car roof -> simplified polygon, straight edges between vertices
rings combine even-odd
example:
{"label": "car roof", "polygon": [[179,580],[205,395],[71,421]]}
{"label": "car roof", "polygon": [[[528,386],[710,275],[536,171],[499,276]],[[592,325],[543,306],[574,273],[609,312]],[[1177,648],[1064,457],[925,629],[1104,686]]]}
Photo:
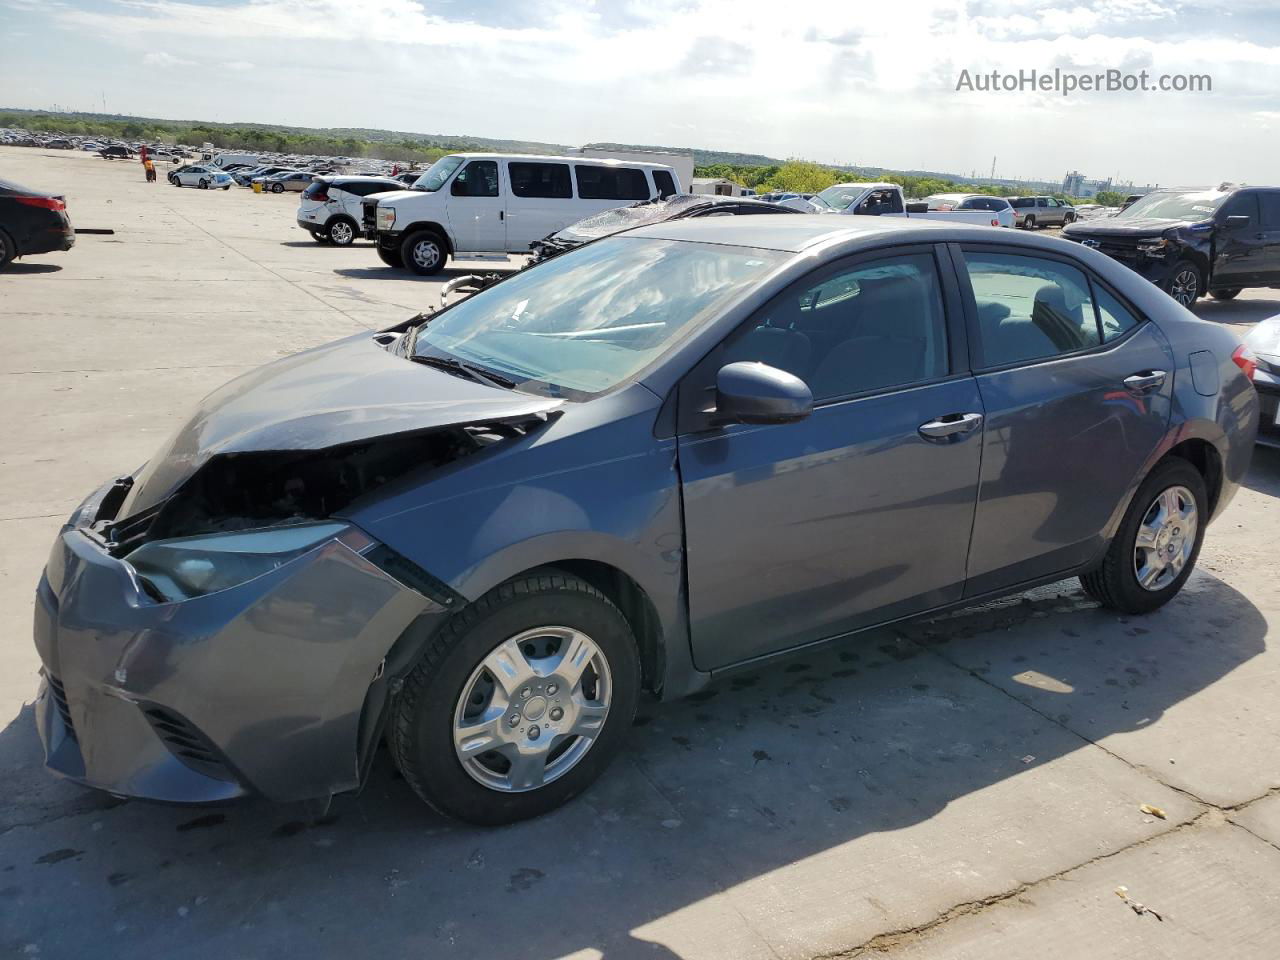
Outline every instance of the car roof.
{"label": "car roof", "polygon": [[586,165],[609,166],[615,165],[633,167],[667,169],[671,165],[657,162],[624,160],[615,158],[592,158],[579,156],[530,155],[499,153],[458,152],[447,155],[471,159],[503,159],[520,162],[528,161],[570,163]]}
{"label": "car roof", "polygon": [[344,183],[377,182],[397,182],[395,177],[388,175],[327,175],[318,178],[337,185]]}
{"label": "car roof", "polygon": [[834,242],[892,236],[906,242],[938,242],[946,238],[934,235],[942,232],[969,241],[991,240],[993,227],[986,226],[951,224],[933,220],[832,214],[801,214],[781,217],[682,218],[638,228],[627,232],[626,236],[750,247],[797,253]]}

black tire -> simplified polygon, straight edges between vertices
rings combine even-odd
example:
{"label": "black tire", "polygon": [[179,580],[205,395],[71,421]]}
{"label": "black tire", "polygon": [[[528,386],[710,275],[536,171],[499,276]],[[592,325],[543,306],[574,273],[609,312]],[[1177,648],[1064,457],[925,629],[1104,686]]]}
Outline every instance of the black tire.
{"label": "black tire", "polygon": [[327,225],[327,232],[333,244],[340,247],[352,245],[359,235],[359,229],[352,218],[339,216],[330,220]]}
{"label": "black tire", "polygon": [[404,269],[404,264],[399,247],[386,248],[380,244],[376,247],[379,258],[389,267]]}
{"label": "black tire", "polygon": [[[1158,463],[1137,491],[1099,567],[1081,576],[1080,581],[1086,593],[1106,607],[1130,614],[1148,613],[1162,606],[1176,595],[1192,572],[1200,551],[1208,518],[1207,494],[1204,479],[1196,468],[1182,458],[1172,457]],[[1146,589],[1139,583],[1135,561],[1138,531],[1161,493],[1176,486],[1190,491],[1194,499],[1197,519],[1195,538],[1189,555],[1177,576],[1159,590]]]}
{"label": "black tire", "polygon": [[[429,642],[422,660],[407,677],[393,707],[388,736],[392,755],[409,785],[422,800],[441,814],[478,825],[499,825],[538,816],[555,809],[586,789],[603,771],[618,752],[633,721],[640,693],[640,668],[635,639],[624,616],[603,594],[579,579],[548,568],[503,583],[450,619]],[[453,739],[455,710],[466,686],[485,657],[507,640],[528,629],[551,624],[578,630],[590,637],[607,659],[611,680],[611,701],[602,728],[581,758],[558,777],[541,786],[521,791],[504,791],[484,785],[468,773],[456,754]]]}
{"label": "black tire", "polygon": [[1035,229],[1036,223],[1036,219],[1034,215],[1028,215],[1024,217],[1023,224],[1023,228],[1029,230]]}
{"label": "black tire", "polygon": [[205,190],[209,189],[209,181],[205,179],[198,180],[198,189]]}
{"label": "black tire", "polygon": [[224,185],[224,186],[220,188],[224,190],[228,190],[230,189],[230,185]]}
{"label": "black tire", "polygon": [[1071,224],[1075,222],[1077,218],[1074,213],[1066,213],[1064,217],[1063,225],[1064,227]]}
{"label": "black tire", "polygon": [[327,245],[331,243],[331,239],[328,233],[321,230],[314,230],[309,231],[313,239],[318,243],[323,245]]}
{"label": "black tire", "polygon": [[1161,284],[1162,289],[1183,306],[1190,308],[1203,292],[1204,284],[1200,271],[1193,262],[1184,259],[1177,262],[1169,275],[1169,279]]}
{"label": "black tire", "polygon": [[13,261],[17,254],[17,249],[14,241],[6,231],[0,229],[0,270],[4,269]]}
{"label": "black tire", "polygon": [[[426,276],[437,274],[443,268],[447,258],[445,241],[437,234],[431,231],[424,230],[411,233],[403,239],[399,251],[403,265],[416,274]],[[428,254],[433,246],[436,252],[434,260]]]}
{"label": "black tire", "polygon": [[1214,299],[1220,301],[1229,301],[1234,299],[1242,292],[1242,288],[1226,288],[1228,289],[1210,290],[1210,296]]}
{"label": "black tire", "polygon": [[284,192],[284,188],[282,184],[276,183],[271,185],[271,192],[278,194]]}

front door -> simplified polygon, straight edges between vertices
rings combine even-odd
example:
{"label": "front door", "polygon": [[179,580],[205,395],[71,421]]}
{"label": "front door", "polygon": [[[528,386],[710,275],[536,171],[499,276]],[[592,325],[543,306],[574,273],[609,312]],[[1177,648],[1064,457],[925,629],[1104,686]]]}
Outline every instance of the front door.
{"label": "front door", "polygon": [[472,160],[458,172],[451,183],[447,211],[456,252],[506,253],[505,199],[500,184],[498,163],[494,160]]}
{"label": "front door", "polygon": [[1165,336],[1073,262],[1048,256],[1005,252],[1008,248],[965,245],[959,253],[971,290],[967,293],[976,378],[986,416],[979,495],[969,559],[966,596],[975,596],[1072,568],[1096,558],[1134,483],[1165,434],[1170,413],[1174,364]]}
{"label": "front door", "polygon": [[[695,661],[700,669],[713,669],[923,610],[961,597],[978,478],[982,428],[978,387],[947,349],[959,319],[959,297],[951,285],[944,288],[932,248],[915,247],[824,269],[787,289],[707,358],[681,383],[679,456],[685,522],[690,628]],[[805,379],[814,394],[815,408],[808,420],[786,425],[714,427],[704,410],[714,399],[715,372],[727,362],[758,360]]]}
{"label": "front door", "polygon": [[[1218,225],[1211,282],[1211,288],[1229,288],[1249,286],[1259,282],[1264,273],[1267,250],[1258,193],[1252,189],[1234,194],[1218,212],[1215,221]],[[1227,224],[1227,217],[1248,217],[1247,223]]]}
{"label": "front door", "polygon": [[1261,190],[1259,194],[1261,213],[1261,232],[1263,236],[1264,249],[1260,269],[1259,281],[1271,285],[1280,284],[1280,190]]}

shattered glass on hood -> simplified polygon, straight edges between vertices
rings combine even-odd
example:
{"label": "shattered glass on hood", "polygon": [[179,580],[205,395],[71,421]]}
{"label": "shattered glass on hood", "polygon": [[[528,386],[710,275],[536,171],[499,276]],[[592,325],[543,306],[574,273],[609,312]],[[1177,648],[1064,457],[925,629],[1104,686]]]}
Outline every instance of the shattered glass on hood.
{"label": "shattered glass on hood", "polygon": [[704,195],[683,194],[664,199],[645,201],[629,206],[602,211],[571,225],[554,235],[554,239],[582,243],[635,227],[666,221],[678,215],[691,207],[707,203],[710,198]]}

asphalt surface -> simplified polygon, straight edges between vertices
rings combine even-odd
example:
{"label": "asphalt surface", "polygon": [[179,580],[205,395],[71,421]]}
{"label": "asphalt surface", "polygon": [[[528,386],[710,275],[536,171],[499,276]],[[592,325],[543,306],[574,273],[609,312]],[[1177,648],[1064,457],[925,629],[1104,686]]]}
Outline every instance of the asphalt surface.
{"label": "asphalt surface", "polygon": [[[441,821],[416,802],[384,753],[362,795],[337,798],[328,810],[250,802],[209,810],[118,801],[54,779],[44,772],[31,714],[38,665],[30,639],[31,594],[60,521],[96,484],[142,463],[201,395],[245,369],[352,331],[393,323],[437,300],[439,285],[384,268],[369,245],[319,247],[294,225],[295,198],[145,185],[140,166],[56,151],[0,148],[0,177],[65,193],[76,226],[115,229],[114,236],[82,236],[74,251],[24,260],[0,277],[0,535],[0,956],[220,958],[298,957],[729,958],[1198,958],[1275,958],[1280,946],[1280,655],[1271,646],[1271,619],[1280,616],[1275,545],[1280,529],[1280,457],[1263,450],[1229,512],[1210,529],[1197,573],[1176,601],[1148,618],[1115,617],[1085,600],[1073,581],[936,620],[874,633],[719,684],[689,701],[643,705],[626,753],[589,793],[554,815],[513,827],[485,831]],[[1241,328],[1280,311],[1280,296],[1264,290],[1199,312]]]}

